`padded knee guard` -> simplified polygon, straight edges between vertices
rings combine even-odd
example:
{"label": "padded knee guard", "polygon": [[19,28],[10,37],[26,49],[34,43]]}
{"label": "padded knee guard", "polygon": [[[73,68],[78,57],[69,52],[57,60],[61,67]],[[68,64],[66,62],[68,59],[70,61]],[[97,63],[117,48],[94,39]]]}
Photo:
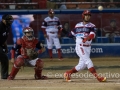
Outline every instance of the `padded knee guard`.
{"label": "padded knee guard", "polygon": [[36,62],[36,66],[35,64],[36,69],[42,69],[44,64],[42,60],[40,59],[39,58]]}
{"label": "padded knee guard", "polygon": [[19,68],[24,65],[24,58],[22,56],[18,56],[14,64],[15,64],[16,67]]}

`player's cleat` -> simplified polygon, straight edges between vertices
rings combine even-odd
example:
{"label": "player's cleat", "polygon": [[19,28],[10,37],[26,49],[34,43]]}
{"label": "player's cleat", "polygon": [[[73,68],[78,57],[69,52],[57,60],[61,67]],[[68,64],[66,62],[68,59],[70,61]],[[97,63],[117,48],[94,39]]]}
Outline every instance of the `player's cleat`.
{"label": "player's cleat", "polygon": [[14,78],[15,77],[9,76],[8,76],[7,80],[13,80]]}
{"label": "player's cleat", "polygon": [[61,57],[57,60],[62,61],[63,61],[63,57]]}
{"label": "player's cleat", "polygon": [[48,77],[46,76],[41,76],[41,78],[39,79],[44,80],[48,79]]}
{"label": "player's cleat", "polygon": [[66,72],[64,74],[64,78],[66,82],[71,82],[70,75],[70,73]]}
{"label": "player's cleat", "polygon": [[61,58],[57,59],[60,61],[63,61],[63,59]]}
{"label": "player's cleat", "polygon": [[54,60],[53,59],[53,57],[50,57],[50,61]]}
{"label": "player's cleat", "polygon": [[106,77],[97,77],[97,80],[100,82],[106,82]]}
{"label": "player's cleat", "polygon": [[41,80],[39,79],[44,80],[48,79],[48,77],[47,76],[43,76],[39,77],[36,75],[34,75],[34,76],[36,80]]}

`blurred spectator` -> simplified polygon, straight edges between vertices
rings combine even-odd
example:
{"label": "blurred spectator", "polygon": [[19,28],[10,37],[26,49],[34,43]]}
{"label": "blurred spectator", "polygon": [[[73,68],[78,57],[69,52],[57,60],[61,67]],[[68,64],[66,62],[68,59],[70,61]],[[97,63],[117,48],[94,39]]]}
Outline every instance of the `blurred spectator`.
{"label": "blurred spectator", "polygon": [[108,1],[112,4],[105,4],[106,8],[117,8],[116,4],[112,3],[114,2],[114,0],[110,0]]}
{"label": "blurred spectator", "polygon": [[[9,7],[9,9],[15,9],[16,5],[14,4],[10,4]],[[7,3],[16,3],[16,1],[14,0],[8,0]]]}
{"label": "blurred spectator", "polygon": [[67,9],[66,5],[65,4],[61,4],[60,8],[58,8],[62,10],[63,9]]}
{"label": "blurred spectator", "polygon": [[104,36],[108,37],[110,41],[111,42],[115,42],[113,41],[115,36],[120,36],[120,26],[119,28],[116,24],[116,20],[110,20],[110,25],[109,26],[105,26],[103,29],[103,32]]}
{"label": "blurred spectator", "polygon": [[[91,8],[96,8],[100,5],[101,5],[105,8],[114,8],[118,7],[114,4],[108,4],[111,2],[111,3],[115,1],[111,0],[91,0],[93,2],[99,2],[99,4],[91,4]],[[104,1],[105,3],[103,4]],[[110,2],[108,3],[105,2]],[[101,1],[102,3],[100,3]],[[89,0],[89,1],[90,1],[90,0]]]}
{"label": "blurred spectator", "polygon": [[[33,9],[33,5],[25,5],[24,8],[27,9]],[[27,3],[31,3],[31,0],[26,0],[23,2]]]}
{"label": "blurred spectator", "polygon": [[0,6],[1,8],[0,9],[8,9],[6,5],[2,5]]}
{"label": "blurred spectator", "polygon": [[27,6],[24,8],[29,9],[33,9],[33,6]]}
{"label": "blurred spectator", "polygon": [[116,8],[118,7],[114,4],[110,4],[106,5],[106,8]]}
{"label": "blurred spectator", "polygon": [[70,31],[70,27],[69,29],[70,25],[69,27],[69,22],[65,22],[63,26],[63,31],[62,29],[61,37],[67,37]]}
{"label": "blurred spectator", "polygon": [[32,9],[37,9],[37,6],[33,6]]}
{"label": "blurred spectator", "polygon": [[19,10],[23,9],[21,5],[17,5],[16,8],[17,9]]}
{"label": "blurred spectator", "polygon": [[[97,8],[99,6],[96,4],[91,4],[91,8]],[[97,0],[93,0],[90,2],[97,2]]]}
{"label": "blurred spectator", "polygon": [[[120,2],[120,0],[114,0],[114,2]],[[120,8],[120,4],[116,4],[117,7]]]}
{"label": "blurred spectator", "polygon": [[76,9],[80,9],[79,4],[76,4]]}

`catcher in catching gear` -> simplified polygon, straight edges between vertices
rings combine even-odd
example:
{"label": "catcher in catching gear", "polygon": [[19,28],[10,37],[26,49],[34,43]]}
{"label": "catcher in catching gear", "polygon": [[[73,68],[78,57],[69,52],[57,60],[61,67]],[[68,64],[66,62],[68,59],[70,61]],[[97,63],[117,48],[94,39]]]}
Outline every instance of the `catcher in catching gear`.
{"label": "catcher in catching gear", "polygon": [[[39,40],[34,37],[34,32],[32,28],[31,27],[27,27],[23,29],[24,36],[21,38],[17,40],[17,44],[15,45],[14,46],[11,51],[11,62],[14,64],[12,68],[11,72],[8,77],[7,79],[9,80],[13,80],[21,67],[21,66],[26,65],[32,66],[36,68],[34,68],[35,72],[35,79],[47,79],[47,77],[46,76],[42,76],[43,62],[39,57],[38,59],[38,54],[39,54],[45,51],[45,47],[43,45]],[[17,57],[15,61],[15,52],[17,53]],[[38,50],[35,49],[37,48]]]}

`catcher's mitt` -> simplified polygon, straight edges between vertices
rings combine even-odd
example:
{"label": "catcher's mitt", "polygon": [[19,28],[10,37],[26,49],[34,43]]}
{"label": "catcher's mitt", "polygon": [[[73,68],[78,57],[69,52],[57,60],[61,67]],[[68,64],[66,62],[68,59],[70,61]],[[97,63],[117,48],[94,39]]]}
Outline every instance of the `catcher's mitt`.
{"label": "catcher's mitt", "polygon": [[39,56],[38,55],[37,51],[36,51],[32,49],[26,49],[27,57],[28,55],[29,59],[35,59]]}

